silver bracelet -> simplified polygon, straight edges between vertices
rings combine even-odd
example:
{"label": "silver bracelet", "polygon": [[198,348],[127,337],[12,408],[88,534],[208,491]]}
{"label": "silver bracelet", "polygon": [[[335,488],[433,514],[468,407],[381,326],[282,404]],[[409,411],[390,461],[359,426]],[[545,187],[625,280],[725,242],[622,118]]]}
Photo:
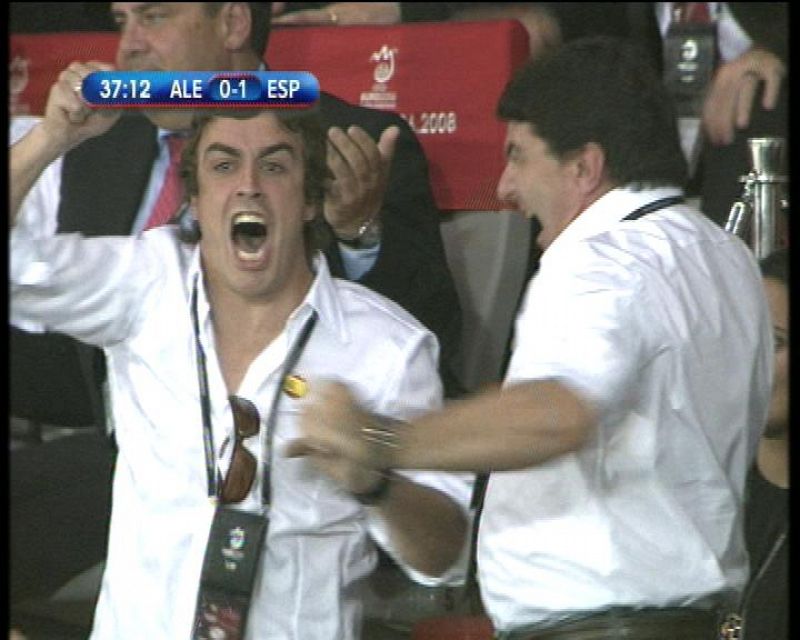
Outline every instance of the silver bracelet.
{"label": "silver bracelet", "polygon": [[370,452],[370,466],[381,471],[388,471],[394,466],[396,454],[400,447],[398,427],[406,423],[402,421],[383,416],[373,415],[371,424],[367,426],[362,426],[360,430],[361,437],[368,445]]}

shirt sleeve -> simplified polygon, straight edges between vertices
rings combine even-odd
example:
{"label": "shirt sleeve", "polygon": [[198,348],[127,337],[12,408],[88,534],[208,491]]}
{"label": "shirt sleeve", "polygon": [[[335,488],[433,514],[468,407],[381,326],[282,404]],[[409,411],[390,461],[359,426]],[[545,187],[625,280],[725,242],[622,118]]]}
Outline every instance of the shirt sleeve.
{"label": "shirt sleeve", "polygon": [[595,248],[584,247],[570,253],[570,265],[557,264],[544,267],[531,283],[516,323],[513,353],[507,373],[507,384],[522,380],[556,379],[578,392],[598,409],[602,418],[625,404],[625,397],[639,374],[639,369],[658,340],[659,330],[647,313],[648,302],[637,270],[613,257],[601,256]]}
{"label": "shirt sleeve", "polygon": [[[432,333],[423,332],[418,339],[413,341],[406,353],[402,366],[398,367],[396,376],[383,395],[387,401],[377,410],[384,415],[403,420],[410,420],[420,415],[442,407],[442,386],[437,370],[438,345]],[[465,578],[469,559],[470,537],[468,530],[460,559],[442,575],[434,577],[420,573],[402,560],[391,545],[388,529],[380,517],[370,513],[369,525],[370,532],[379,545],[386,550],[411,579],[428,586],[462,584]],[[466,518],[471,522],[470,505],[474,481],[474,474],[431,471],[405,470],[399,473],[417,484],[433,488],[446,495],[461,508]]]}
{"label": "shirt sleeve", "polygon": [[357,281],[369,271],[374,265],[378,257],[380,250],[380,243],[367,249],[353,249],[339,242],[339,249],[345,274],[348,280]]}
{"label": "shirt sleeve", "polygon": [[[57,218],[60,196],[63,155],[49,165],[35,183],[22,203],[17,218],[17,226],[23,226],[31,230],[31,232],[43,236],[55,234],[57,229]],[[9,125],[9,141],[12,146],[31,130],[41,119],[27,116],[19,116],[12,119]]]}
{"label": "shirt sleeve", "polygon": [[31,323],[38,324],[48,330],[63,333],[90,344],[103,347],[118,342],[129,335],[143,307],[147,292],[158,277],[160,262],[148,243],[139,237],[109,237],[85,238],[78,234],[62,234],[44,237],[24,226],[16,226],[10,232],[10,320],[13,325],[23,327]]}
{"label": "shirt sleeve", "polygon": [[[57,218],[60,194],[63,157],[59,157],[47,167],[35,183],[21,204],[17,217],[16,227],[27,229],[31,235],[40,236],[51,236],[55,234],[57,229]],[[13,145],[32,129],[42,118],[27,116],[14,116],[9,123],[9,144]],[[40,333],[46,330],[44,326],[39,323],[17,319],[17,327],[32,333]]]}

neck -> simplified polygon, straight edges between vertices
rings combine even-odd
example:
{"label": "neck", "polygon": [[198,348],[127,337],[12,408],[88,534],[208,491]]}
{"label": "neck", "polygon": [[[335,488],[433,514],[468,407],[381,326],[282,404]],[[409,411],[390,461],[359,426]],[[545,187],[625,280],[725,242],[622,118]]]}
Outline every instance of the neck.
{"label": "neck", "polygon": [[298,275],[294,286],[284,288],[276,295],[254,298],[245,297],[227,287],[216,286],[209,278],[206,283],[214,330],[215,345],[221,370],[229,394],[235,394],[251,364],[276,337],[284,330],[287,320],[303,301],[313,281],[313,274],[310,270]]}
{"label": "neck", "polygon": [[777,486],[785,489],[789,489],[789,463],[788,440],[785,438],[761,438],[757,455],[757,466],[762,475],[771,483]]}

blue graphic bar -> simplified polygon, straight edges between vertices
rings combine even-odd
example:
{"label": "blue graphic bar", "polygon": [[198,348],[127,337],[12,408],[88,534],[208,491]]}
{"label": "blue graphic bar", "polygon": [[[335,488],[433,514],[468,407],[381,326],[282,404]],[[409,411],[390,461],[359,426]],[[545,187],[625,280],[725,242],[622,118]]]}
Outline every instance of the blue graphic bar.
{"label": "blue graphic bar", "polygon": [[89,106],[107,108],[196,108],[200,107],[275,108],[305,108],[313,106],[319,99],[319,82],[312,73],[301,71],[234,71],[212,72],[189,71],[183,72],[148,71],[98,71],[88,75],[82,82],[82,97]]}

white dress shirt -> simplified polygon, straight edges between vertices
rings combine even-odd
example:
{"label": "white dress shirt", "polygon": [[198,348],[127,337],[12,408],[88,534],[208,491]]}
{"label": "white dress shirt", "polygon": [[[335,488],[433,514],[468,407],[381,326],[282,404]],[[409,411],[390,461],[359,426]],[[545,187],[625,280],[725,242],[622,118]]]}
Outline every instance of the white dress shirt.
{"label": "white dress shirt", "polygon": [[497,628],[505,631],[530,624],[549,624],[576,612],[601,610],[613,606],[677,606],[701,602],[706,595],[741,591],[749,570],[741,526],[743,486],[768,409],[772,372],[771,325],[757,265],[747,246],[690,207],[678,204],[629,222],[621,219],[643,205],[681,192],[669,189],[635,191],[619,189],[607,193],[577,217],[544,252],[539,271],[529,285],[516,324],[515,343],[506,382],[558,378],[599,410],[599,424],[585,447],[532,468],[491,474],[480,529],[478,564],[484,601]]}
{"label": "white dress shirt", "polygon": [[[82,238],[75,233],[41,238],[22,226],[11,231],[11,322],[32,321],[105,348],[119,451],[115,472],[109,550],[91,637],[98,639],[176,639],[190,636],[206,542],[214,509],[208,498],[197,371],[189,299],[199,262],[197,249],[180,243],[173,227],[156,228],[136,237]],[[358,638],[360,626],[359,580],[374,569],[377,553],[369,535],[396,557],[383,522],[319,472],[305,459],[287,459],[282,451],[297,434],[297,417],[304,400],[281,395],[271,458],[273,503],[260,573],[256,580],[246,637],[256,640],[337,640]],[[260,462],[265,419],[288,347],[313,308],[320,316],[294,373],[310,382],[323,377],[344,380],[370,410],[404,419],[441,406],[441,385],[437,373],[438,347],[434,336],[396,304],[356,284],[331,278],[323,257],[318,256],[314,283],[283,331],[251,364],[236,394],[255,402],[262,417],[261,435],[244,441]],[[219,458],[221,443],[232,434],[233,422],[227,393],[216,356],[209,304],[201,285],[198,298],[201,341],[206,352],[214,448]],[[407,474],[417,481],[445,492],[467,511],[472,476],[423,472]],[[438,581],[408,570],[409,574],[430,584],[463,580],[464,564],[460,562]],[[260,509],[260,476],[241,508]],[[224,474],[229,461],[223,457],[218,466]]]}

